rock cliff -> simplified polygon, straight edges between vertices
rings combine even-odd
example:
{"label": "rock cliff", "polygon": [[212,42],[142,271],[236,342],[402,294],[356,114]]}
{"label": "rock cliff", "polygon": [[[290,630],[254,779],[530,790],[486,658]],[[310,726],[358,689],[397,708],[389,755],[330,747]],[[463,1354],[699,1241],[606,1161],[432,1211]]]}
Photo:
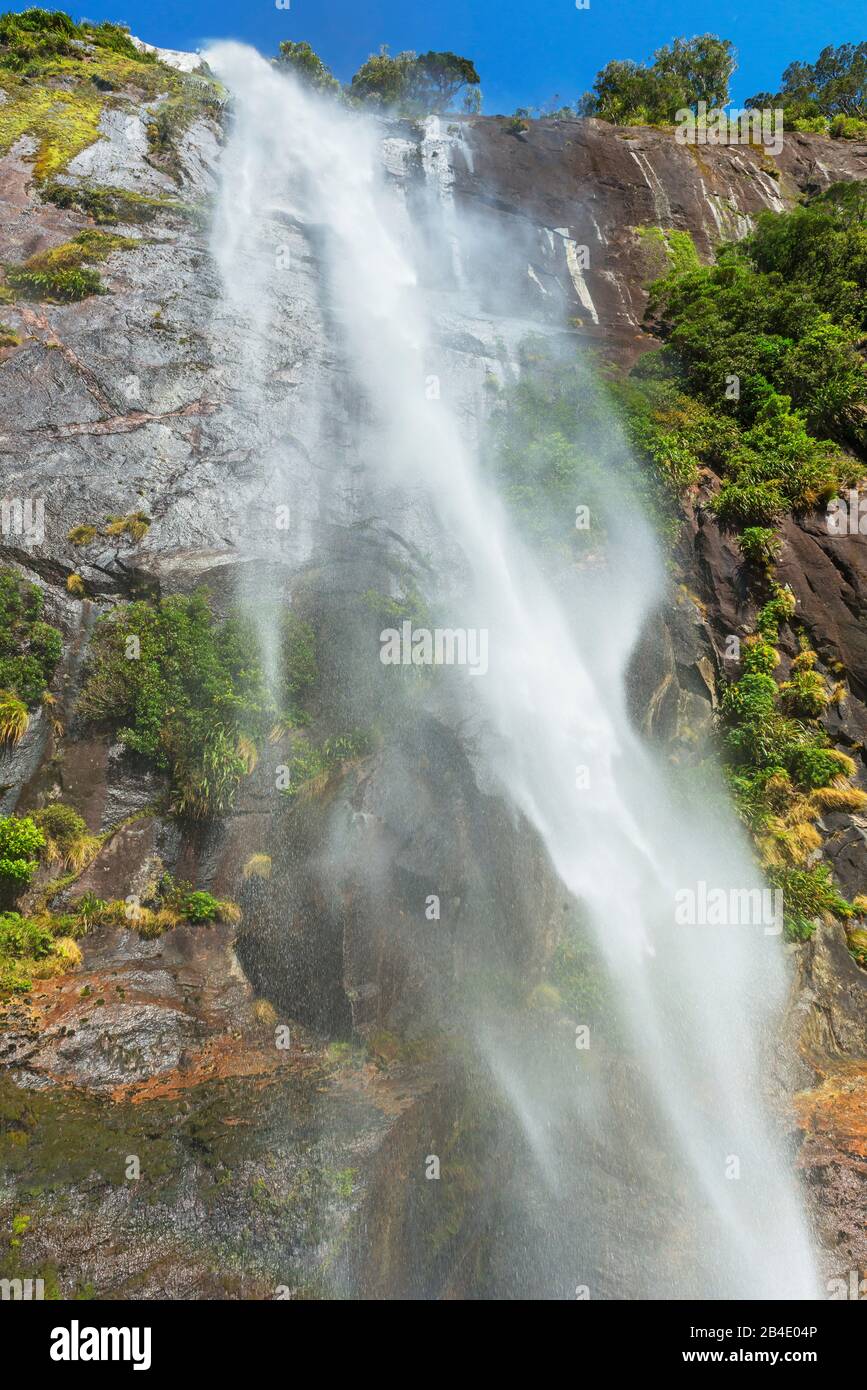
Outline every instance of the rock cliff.
{"label": "rock cliff", "polygon": [[[211,829],[185,830],[160,810],[161,778],[77,720],[76,702],[95,617],[120,599],[189,592],[204,582],[226,612],[251,570],[272,574],[274,589],[325,623],[339,624],[342,593],[374,587],[401,544],[370,519],[353,454],[353,401],[322,303],[315,243],[273,214],[275,329],[258,344],[221,295],[208,226],[228,112],[212,105],[197,111],[162,158],[147,135],[150,116],[172,93],[153,72],[147,93],[130,84],[100,115],[98,135],[54,173],[54,201],[35,172],[39,137],[25,130],[0,158],[0,263],[17,266],[95,226],[96,194],[112,189],[111,234],[123,239],[100,265],[105,292],[68,305],[12,298],[1,311],[12,332],[0,353],[0,464],[6,496],[44,502],[44,535],[4,523],[0,556],[44,590],[47,617],[65,636],[53,719],[43,711],[0,764],[4,812],[33,810],[58,790],[105,842],[75,888],[114,900],[139,894],[163,870],[241,902],[243,925],[182,926],[151,941],[126,926],[103,927],[81,939],[82,965],[8,1006],[0,1042],[0,1107],[8,1175],[0,1192],[2,1220],[30,1217],[11,1263],[48,1273],[62,1295],[272,1297],[278,1287],[302,1297],[329,1292],[439,1296],[462,1292],[464,1263],[485,1255],[485,1209],[471,1155],[509,1150],[502,1117],[474,1113],[472,1086],[441,1037],[460,1032],[461,986],[474,970],[519,972],[532,988],[556,944],[566,905],[536,840],[477,779],[455,732],[427,717],[332,780],[318,803],[274,826],[268,782],[281,748],[247,780],[233,814]],[[383,163],[408,198],[455,202],[480,235],[457,250],[466,274],[484,282],[486,245],[508,246],[515,263],[495,267],[500,289],[486,318],[447,311],[437,327],[463,392],[478,400],[516,324],[538,323],[627,367],[655,341],[645,325],[646,283],[666,265],[668,231],[689,233],[702,260],[724,239],[744,236],[758,211],[790,208],[803,192],[867,174],[867,147],[802,134],[788,137],[779,159],[753,148],[679,147],[669,133],[545,119],[516,135],[498,118],[382,123]],[[788,1025],[797,1061],[792,1116],[832,1273],[867,1263],[867,1130],[865,1120],[867,982],[830,926],[797,948],[799,989]],[[726,634],[748,632],[754,616],[738,576],[738,553],[699,504],[715,486],[710,477],[689,504],[679,556],[681,591],[643,642],[634,662],[633,708],[648,735],[668,744],[711,723]],[[789,523],[781,565],[822,662],[846,666],[853,696],[833,731],[846,749],[863,749],[867,727],[866,563],[859,536],[830,546],[820,522]],[[859,816],[828,816],[825,849],[847,891],[867,884],[867,827]],[[251,352],[264,354],[269,428],[245,399],[236,365]],[[461,1183],[442,1196],[419,1180],[427,1154],[454,1147]],[[450,910],[437,936],[417,930],[427,891],[442,895]],[[103,522],[145,511],[152,522],[144,536],[105,536]],[[277,436],[291,454],[290,487],[266,464]],[[263,521],[278,503],[291,506],[293,527],[280,533]],[[243,876],[253,853],[271,857],[268,880]],[[84,549],[67,539],[82,524],[104,530]],[[318,717],[327,730],[344,714],[326,699]],[[274,1047],[274,1025],[286,1022],[289,1046]],[[139,1159],[143,1181],[128,1180],[129,1156]],[[71,575],[81,576],[86,598],[68,591]]]}

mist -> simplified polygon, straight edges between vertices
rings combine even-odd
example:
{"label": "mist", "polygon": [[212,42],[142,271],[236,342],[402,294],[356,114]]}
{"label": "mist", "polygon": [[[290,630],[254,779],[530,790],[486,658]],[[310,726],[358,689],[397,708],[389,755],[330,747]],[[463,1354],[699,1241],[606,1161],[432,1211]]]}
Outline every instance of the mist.
{"label": "mist", "polygon": [[[548,1029],[516,1020],[480,987],[468,994],[466,1026],[473,1048],[512,1118],[532,1172],[498,1193],[503,1233],[498,1259],[518,1295],[568,1297],[582,1283],[605,1297],[808,1298],[816,1295],[810,1236],[788,1153],[766,1092],[769,1056],[789,985],[779,924],[772,912],[721,921],[699,907],[709,896],[735,904],[765,887],[719,781],[705,812],[681,794],[662,756],[638,732],[629,699],[630,671],[638,643],[666,598],[668,580],[651,515],[631,487],[632,461],[614,423],[574,425],[596,452],[589,532],[598,538],[582,564],[550,559],[515,515],[489,462],[497,394],[484,386],[486,372],[507,390],[526,370],[521,345],[538,333],[561,361],[565,334],[527,277],[526,228],[509,244],[482,216],[463,213],[453,195],[449,161],[472,158],[472,128],[429,116],[425,126],[423,196],[410,197],[393,171],[404,155],[399,123],[358,114],[316,97],[243,46],[221,42],[205,55],[234,101],[212,243],[223,278],[223,315],[244,320],[262,351],[241,356],[236,367],[238,400],[267,424],[272,393],[264,368],[282,255],[281,227],[306,244],[331,342],[354,407],[351,447],[358,469],[356,494],[330,498],[330,526],[368,515],[424,563],[414,567],[433,621],[429,644],[413,621],[398,660],[383,662],[384,638],[361,631],[339,668],[347,685],[388,689],[388,725],[411,719],[420,702],[463,739],[479,787],[503,800],[516,824],[530,826],[608,981],[613,1005],[591,1024],[586,1049],[575,1042],[586,1020]],[[276,433],[260,451],[264,494],[290,499],[300,523],[292,544],[309,554],[324,518],[310,516],[297,488],[293,449]],[[271,568],[252,549],[246,602],[257,621],[267,670],[276,664]],[[456,367],[455,325],[485,346],[474,375]],[[590,365],[570,348],[589,417],[597,421],[601,400]],[[451,653],[428,687],[408,680],[439,651]],[[341,832],[333,826],[328,871],[340,879]],[[324,391],[304,407],[326,422],[331,402]],[[614,1200],[606,1179],[615,1171],[628,1202]],[[373,891],[387,880],[382,865],[370,864]],[[654,1223],[663,1192],[676,1210]],[[591,492],[573,496],[565,529]],[[328,471],[327,447],[316,464]]]}

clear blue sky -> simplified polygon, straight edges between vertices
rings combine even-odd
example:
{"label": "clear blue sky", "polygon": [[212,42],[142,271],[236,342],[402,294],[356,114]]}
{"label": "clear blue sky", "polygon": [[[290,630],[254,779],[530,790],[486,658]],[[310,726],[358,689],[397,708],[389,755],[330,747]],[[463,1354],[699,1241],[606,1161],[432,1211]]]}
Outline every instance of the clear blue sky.
{"label": "clear blue sky", "polygon": [[654,48],[676,36],[711,31],[734,41],[740,57],[731,92],[735,105],[757,90],[775,91],[782,69],[794,58],[813,60],[825,44],[867,40],[867,8],[862,0],[739,0],[732,4],[686,4],[681,0],[590,0],[590,10],[577,10],[574,0],[291,0],[291,9],[279,10],[273,0],[249,0],[245,5],[224,0],[86,0],[86,8],[68,5],[73,17],[126,22],[139,37],[163,47],[196,49],[210,38],[237,37],[271,56],[281,39],[307,40],[342,80],[348,80],[365,58],[385,42],[394,53],[402,49],[450,49],[473,59],[481,76],[487,114],[510,113],[518,105],[541,105],[558,93],[564,102],[573,100],[590,86],[597,70],[612,58],[648,59]]}

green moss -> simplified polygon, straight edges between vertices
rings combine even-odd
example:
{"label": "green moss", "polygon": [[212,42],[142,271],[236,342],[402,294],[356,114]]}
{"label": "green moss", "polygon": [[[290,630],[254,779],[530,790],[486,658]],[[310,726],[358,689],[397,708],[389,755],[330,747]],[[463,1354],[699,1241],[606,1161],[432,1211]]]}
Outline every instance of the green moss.
{"label": "green moss", "polygon": [[22,15],[0,15],[0,85],[8,98],[0,107],[0,154],[5,153],[24,134],[35,139],[34,173],[37,183],[45,183],[64,170],[72,158],[99,138],[101,113],[108,107],[139,109],[143,100],[153,100],[162,95],[183,100],[192,114],[215,109],[222,98],[217,84],[180,73],[158,62],[153,54],[138,52],[122,25],[76,23],[60,11],[29,10]]}
{"label": "green moss", "polygon": [[41,190],[43,199],[61,208],[72,209],[88,214],[99,225],[122,223],[132,225],[151,223],[163,214],[196,219],[198,215],[195,209],[176,199],[145,195],[109,186],[82,184],[73,186],[52,182],[45,185]]}
{"label": "green moss", "polygon": [[105,261],[113,251],[135,249],[140,243],[132,239],[98,230],[88,230],[80,233],[70,241],[49,250],[35,254],[21,265],[5,265],[6,284],[21,297],[52,302],[72,302],[106,292],[100,277],[91,264]]}
{"label": "green moss", "polygon": [[21,341],[19,334],[6,323],[0,322],[0,349],[18,346]]}

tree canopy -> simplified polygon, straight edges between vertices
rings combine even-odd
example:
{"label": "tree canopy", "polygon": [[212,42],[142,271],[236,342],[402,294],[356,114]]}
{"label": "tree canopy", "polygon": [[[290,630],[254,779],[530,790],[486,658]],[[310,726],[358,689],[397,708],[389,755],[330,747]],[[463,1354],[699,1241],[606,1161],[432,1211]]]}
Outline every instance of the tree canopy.
{"label": "tree canopy", "polygon": [[723,108],[729,100],[729,82],[736,65],[735,51],[731,42],[709,33],[688,39],[678,38],[654,52],[652,64],[643,64],[628,60],[612,60],[598,73],[592,89],[582,100],[580,110],[583,115],[593,116],[618,124],[656,124],[673,122],[678,111],[688,108],[695,110],[700,101],[706,102],[708,110]]}
{"label": "tree canopy", "polygon": [[775,94],[760,92],[749,98],[746,104],[751,107],[782,107],[791,117],[808,119],[812,117],[847,117],[867,120],[867,41],[858,44],[846,43],[838,47],[826,46],[814,63],[793,62],[783,72],[781,90]]}
{"label": "tree canopy", "polygon": [[391,57],[385,45],[378,54],[372,55],[354,76],[348,91],[349,98],[360,102],[392,107],[410,114],[446,111],[451,108],[462,89],[478,87],[480,79],[472,61],[449,51],[441,52],[432,51],[419,55],[412,51],[405,51]]}

